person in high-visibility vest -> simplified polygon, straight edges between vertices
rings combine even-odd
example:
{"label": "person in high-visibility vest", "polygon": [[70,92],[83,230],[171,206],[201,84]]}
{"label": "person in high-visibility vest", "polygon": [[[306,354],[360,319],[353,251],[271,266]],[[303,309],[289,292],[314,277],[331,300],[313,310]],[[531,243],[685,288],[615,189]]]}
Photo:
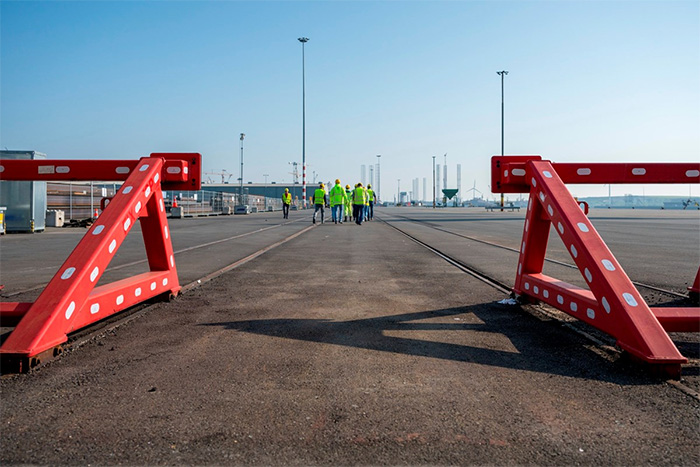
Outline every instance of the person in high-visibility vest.
{"label": "person in high-visibility vest", "polygon": [[292,196],[288,188],[285,188],[285,191],[282,196],[283,213],[283,217],[284,219],[288,219],[290,206],[292,201]]}
{"label": "person in high-visibility vest", "polygon": [[315,225],[318,211],[321,210],[321,223],[324,224],[324,208],[327,204],[327,197],[325,189],[323,183],[320,183],[318,188],[315,190],[313,198],[314,207],[313,222]]}
{"label": "person in high-visibility vest", "polygon": [[340,180],[336,178],[334,187],[330,191],[329,195],[330,199],[330,204],[333,222],[336,224],[343,222],[343,213],[346,200],[346,195],[345,190],[340,183]]}
{"label": "person in high-visibility vest", "polygon": [[356,224],[361,225],[363,220],[363,212],[366,200],[366,193],[364,188],[361,183],[358,183],[355,188],[353,192],[353,216],[355,219]]}
{"label": "person in high-visibility vest", "polygon": [[351,189],[349,184],[347,184],[345,188],[346,197],[345,202],[345,221],[348,221],[348,216],[352,222],[353,217],[352,208],[352,189]]}
{"label": "person in high-visibility vest", "polygon": [[367,191],[368,204],[367,213],[367,220],[373,220],[373,211],[375,199],[375,194],[373,190],[372,189],[371,185],[368,184]]}

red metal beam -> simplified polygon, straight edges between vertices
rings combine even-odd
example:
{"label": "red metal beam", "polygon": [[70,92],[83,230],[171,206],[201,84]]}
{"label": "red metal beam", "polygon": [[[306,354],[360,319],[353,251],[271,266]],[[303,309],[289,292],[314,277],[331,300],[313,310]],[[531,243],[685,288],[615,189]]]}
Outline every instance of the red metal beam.
{"label": "red metal beam", "polygon": [[[573,183],[628,183],[632,180],[642,180],[646,183],[700,183],[700,164],[554,164],[537,156],[494,156],[492,178],[497,191],[510,192],[530,191],[530,195],[513,292],[524,300],[542,301],[615,337],[619,346],[637,358],[656,366],[669,375],[676,376],[680,374],[680,365],[686,362],[669,337],[666,331],[696,331],[700,329],[700,309],[650,309],[577,202],[565,186],[565,181]],[[583,289],[542,274],[545,255],[551,226],[557,232],[590,289]]]}
{"label": "red metal beam", "polygon": [[[122,161],[52,161],[54,173],[44,168],[46,179],[56,180],[71,172],[72,180],[105,179],[108,172],[124,175],[124,182],[119,190],[34,303],[13,303],[0,306],[1,318],[19,319],[17,325],[0,348],[0,355],[11,361],[26,361],[64,343],[69,333],[139,303],[160,295],[177,295],[180,289],[165,209],[161,185],[189,187],[198,185],[201,178],[201,155],[185,154],[179,158],[174,154],[155,154],[151,157],[126,163]],[[105,285],[96,286],[103,273],[137,220],[141,223],[142,233],[150,271]],[[24,160],[0,160],[3,178],[16,180],[35,179],[28,176],[46,165],[46,161]],[[124,174],[120,174],[119,167],[125,167]],[[89,177],[90,167],[95,169]]]}

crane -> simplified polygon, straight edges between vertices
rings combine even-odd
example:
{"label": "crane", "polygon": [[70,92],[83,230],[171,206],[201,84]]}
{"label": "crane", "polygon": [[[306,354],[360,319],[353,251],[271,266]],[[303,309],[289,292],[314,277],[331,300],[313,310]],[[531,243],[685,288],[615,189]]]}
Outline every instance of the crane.
{"label": "crane", "polygon": [[228,174],[228,178],[226,178],[227,172],[226,174],[226,169],[222,169],[222,171],[220,172],[206,172],[203,174],[208,175],[216,175],[221,176],[221,184],[225,184],[229,183],[230,179],[233,175],[234,174]]}

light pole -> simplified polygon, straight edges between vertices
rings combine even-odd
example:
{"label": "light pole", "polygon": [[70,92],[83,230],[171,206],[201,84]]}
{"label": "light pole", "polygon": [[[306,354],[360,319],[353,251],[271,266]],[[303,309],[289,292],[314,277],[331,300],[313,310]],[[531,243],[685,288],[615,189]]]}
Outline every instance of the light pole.
{"label": "light pole", "polygon": [[400,179],[397,179],[397,206],[399,205],[401,200],[400,197]]}
{"label": "light pole", "polygon": [[309,39],[305,37],[301,37],[297,39],[302,45],[302,182],[303,206],[306,207],[306,173],[305,150],[305,43],[309,41]]}
{"label": "light pole", "polygon": [[[501,155],[504,156],[504,76],[508,74],[508,71],[503,70],[496,73],[501,76],[502,92],[501,115]],[[504,211],[504,193],[501,193],[501,211]]]}
{"label": "light pole", "polygon": [[240,133],[240,174],[239,197],[239,204],[242,205],[244,204],[242,195],[243,193],[243,156],[243,142],[245,137],[245,133]]}
{"label": "light pole", "polygon": [[264,199],[264,210],[267,211],[267,179],[269,176],[269,174],[263,174],[263,176],[265,179]]}
{"label": "light pole", "polygon": [[378,203],[380,199],[381,201],[380,188],[380,161],[381,155],[377,155],[377,165],[376,186],[376,197]]}
{"label": "light pole", "polygon": [[432,156],[433,160],[433,206],[434,210],[436,207],[436,195],[435,188],[436,178],[435,180],[436,173],[435,162],[436,156]]}

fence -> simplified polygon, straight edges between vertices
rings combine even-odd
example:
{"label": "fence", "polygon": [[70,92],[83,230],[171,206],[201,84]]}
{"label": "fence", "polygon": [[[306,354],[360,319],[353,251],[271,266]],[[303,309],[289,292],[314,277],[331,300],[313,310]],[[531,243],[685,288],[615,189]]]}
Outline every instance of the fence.
{"label": "fence", "polygon": [[[242,194],[201,190],[197,191],[164,191],[163,195],[166,209],[169,213],[175,199],[184,216],[199,216],[233,214],[235,206],[243,204],[249,206],[252,212],[277,211],[282,209],[281,199],[248,194]],[[102,198],[111,198],[119,188],[121,184],[99,183],[52,182],[47,184],[47,210],[63,210],[67,220],[74,219],[84,219],[95,217],[96,210],[100,213],[100,206]]]}

